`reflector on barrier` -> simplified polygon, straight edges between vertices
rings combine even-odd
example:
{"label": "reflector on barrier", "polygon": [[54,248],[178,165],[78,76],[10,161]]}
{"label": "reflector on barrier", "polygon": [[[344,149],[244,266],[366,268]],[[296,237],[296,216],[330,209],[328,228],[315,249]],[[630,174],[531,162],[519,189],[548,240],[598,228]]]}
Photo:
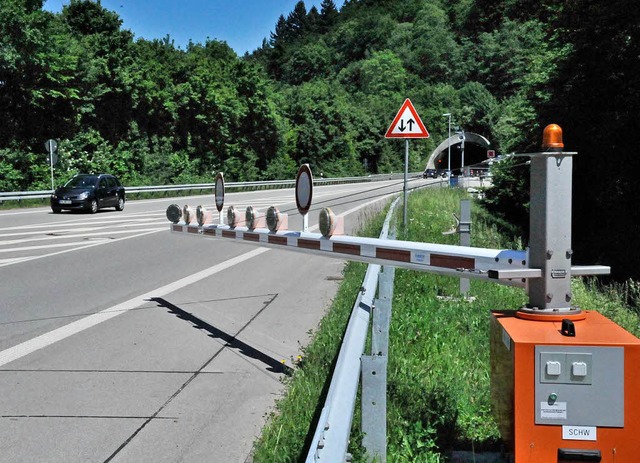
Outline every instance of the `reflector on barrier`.
{"label": "reflector on barrier", "polygon": [[167,208],[166,213],[167,219],[174,224],[177,224],[182,218],[182,211],[180,207],[176,204],[172,204]]}
{"label": "reflector on barrier", "polygon": [[227,221],[230,228],[242,227],[245,226],[245,219],[234,206],[229,206],[227,209]]}
{"label": "reflector on barrier", "polygon": [[344,235],[344,219],[335,215],[330,208],[324,208],[320,211],[319,218],[319,228],[321,232],[324,237],[330,237],[334,235]]}
{"label": "reflector on barrier", "polygon": [[237,225],[238,221],[237,214],[234,206],[229,206],[227,209],[227,222],[229,226],[229,227],[233,228]]}
{"label": "reflector on barrier", "polygon": [[280,230],[286,230],[288,227],[288,215],[281,213],[277,207],[272,206],[267,210],[266,217],[266,223],[268,228],[270,232],[274,233]]}
{"label": "reflector on barrier", "polygon": [[188,225],[196,219],[196,215],[193,210],[189,205],[185,205],[183,208],[182,215],[183,215],[183,219],[186,225]]}
{"label": "reflector on barrier", "polygon": [[257,228],[266,228],[266,224],[264,215],[254,209],[253,206],[247,206],[245,214],[245,219],[246,225],[249,230],[253,230]]}
{"label": "reflector on barrier", "polygon": [[211,223],[212,219],[212,213],[205,208],[204,206],[200,205],[196,207],[196,213],[197,221],[200,226],[202,226],[206,224]]}

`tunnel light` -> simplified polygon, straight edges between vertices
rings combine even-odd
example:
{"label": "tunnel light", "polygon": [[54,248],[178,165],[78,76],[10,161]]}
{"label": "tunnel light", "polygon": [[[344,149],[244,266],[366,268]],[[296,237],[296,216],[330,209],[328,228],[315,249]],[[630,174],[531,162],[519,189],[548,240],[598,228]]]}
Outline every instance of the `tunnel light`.
{"label": "tunnel light", "polygon": [[173,223],[176,224],[181,220],[182,216],[182,211],[180,207],[176,204],[169,205],[166,211],[166,215],[168,220]]}

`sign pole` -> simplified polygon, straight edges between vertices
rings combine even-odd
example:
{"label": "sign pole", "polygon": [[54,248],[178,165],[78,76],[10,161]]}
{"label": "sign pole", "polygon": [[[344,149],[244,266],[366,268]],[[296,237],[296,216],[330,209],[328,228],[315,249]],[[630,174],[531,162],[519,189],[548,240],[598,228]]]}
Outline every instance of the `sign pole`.
{"label": "sign pole", "polygon": [[53,192],[55,190],[54,183],[53,163],[53,152],[50,148],[50,157],[49,155],[50,161],[50,166],[51,184],[51,188]]}
{"label": "sign pole", "polygon": [[405,235],[407,231],[407,197],[408,189],[407,191],[408,181],[408,171],[409,149],[409,139],[405,139],[405,166],[404,175],[403,198],[403,224]]}
{"label": "sign pole", "polygon": [[53,167],[56,162],[57,164],[57,156],[54,154],[57,150],[57,143],[54,139],[49,139],[45,144],[45,148],[49,155],[50,166],[51,182],[51,187],[52,193],[55,189],[54,182],[54,178]]}

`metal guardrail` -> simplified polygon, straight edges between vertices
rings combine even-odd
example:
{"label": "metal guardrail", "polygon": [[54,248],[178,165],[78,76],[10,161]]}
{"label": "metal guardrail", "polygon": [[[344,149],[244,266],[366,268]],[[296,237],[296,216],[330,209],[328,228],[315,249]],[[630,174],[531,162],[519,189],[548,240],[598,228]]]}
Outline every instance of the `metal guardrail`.
{"label": "metal guardrail", "polygon": [[[211,190],[215,187],[215,183],[206,183],[202,184],[186,184],[180,185],[150,186],[124,187],[127,194],[135,194],[157,192],[166,192]],[[329,178],[314,178],[314,185],[330,185],[335,184],[367,182],[400,179],[404,178],[402,173],[380,174],[359,177]],[[268,189],[291,188],[295,187],[295,180],[274,180],[272,181],[234,182],[225,183],[225,188],[230,189],[244,190],[251,189]],[[52,190],[35,191],[0,192],[0,203],[7,201],[20,201],[30,199],[43,199],[48,198],[52,194]],[[412,177],[421,173],[412,173]]]}
{"label": "metal guardrail", "polygon": [[[367,269],[360,292],[354,305],[331,381],[323,409],[320,416],[305,463],[328,462],[342,462],[346,461],[347,450],[361,370],[361,358],[363,354],[368,332],[370,319],[381,268],[379,264],[370,264]],[[398,203],[399,198],[392,203],[384,223],[380,238],[387,239],[391,218]]]}

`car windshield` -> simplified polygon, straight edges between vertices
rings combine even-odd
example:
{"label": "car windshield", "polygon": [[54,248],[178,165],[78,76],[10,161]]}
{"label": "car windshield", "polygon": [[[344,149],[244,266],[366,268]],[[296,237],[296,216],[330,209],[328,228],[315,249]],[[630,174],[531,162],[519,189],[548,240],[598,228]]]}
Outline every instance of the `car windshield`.
{"label": "car windshield", "polygon": [[97,181],[97,177],[93,175],[80,175],[74,177],[68,181],[65,185],[65,187],[70,188],[95,188],[96,183]]}

